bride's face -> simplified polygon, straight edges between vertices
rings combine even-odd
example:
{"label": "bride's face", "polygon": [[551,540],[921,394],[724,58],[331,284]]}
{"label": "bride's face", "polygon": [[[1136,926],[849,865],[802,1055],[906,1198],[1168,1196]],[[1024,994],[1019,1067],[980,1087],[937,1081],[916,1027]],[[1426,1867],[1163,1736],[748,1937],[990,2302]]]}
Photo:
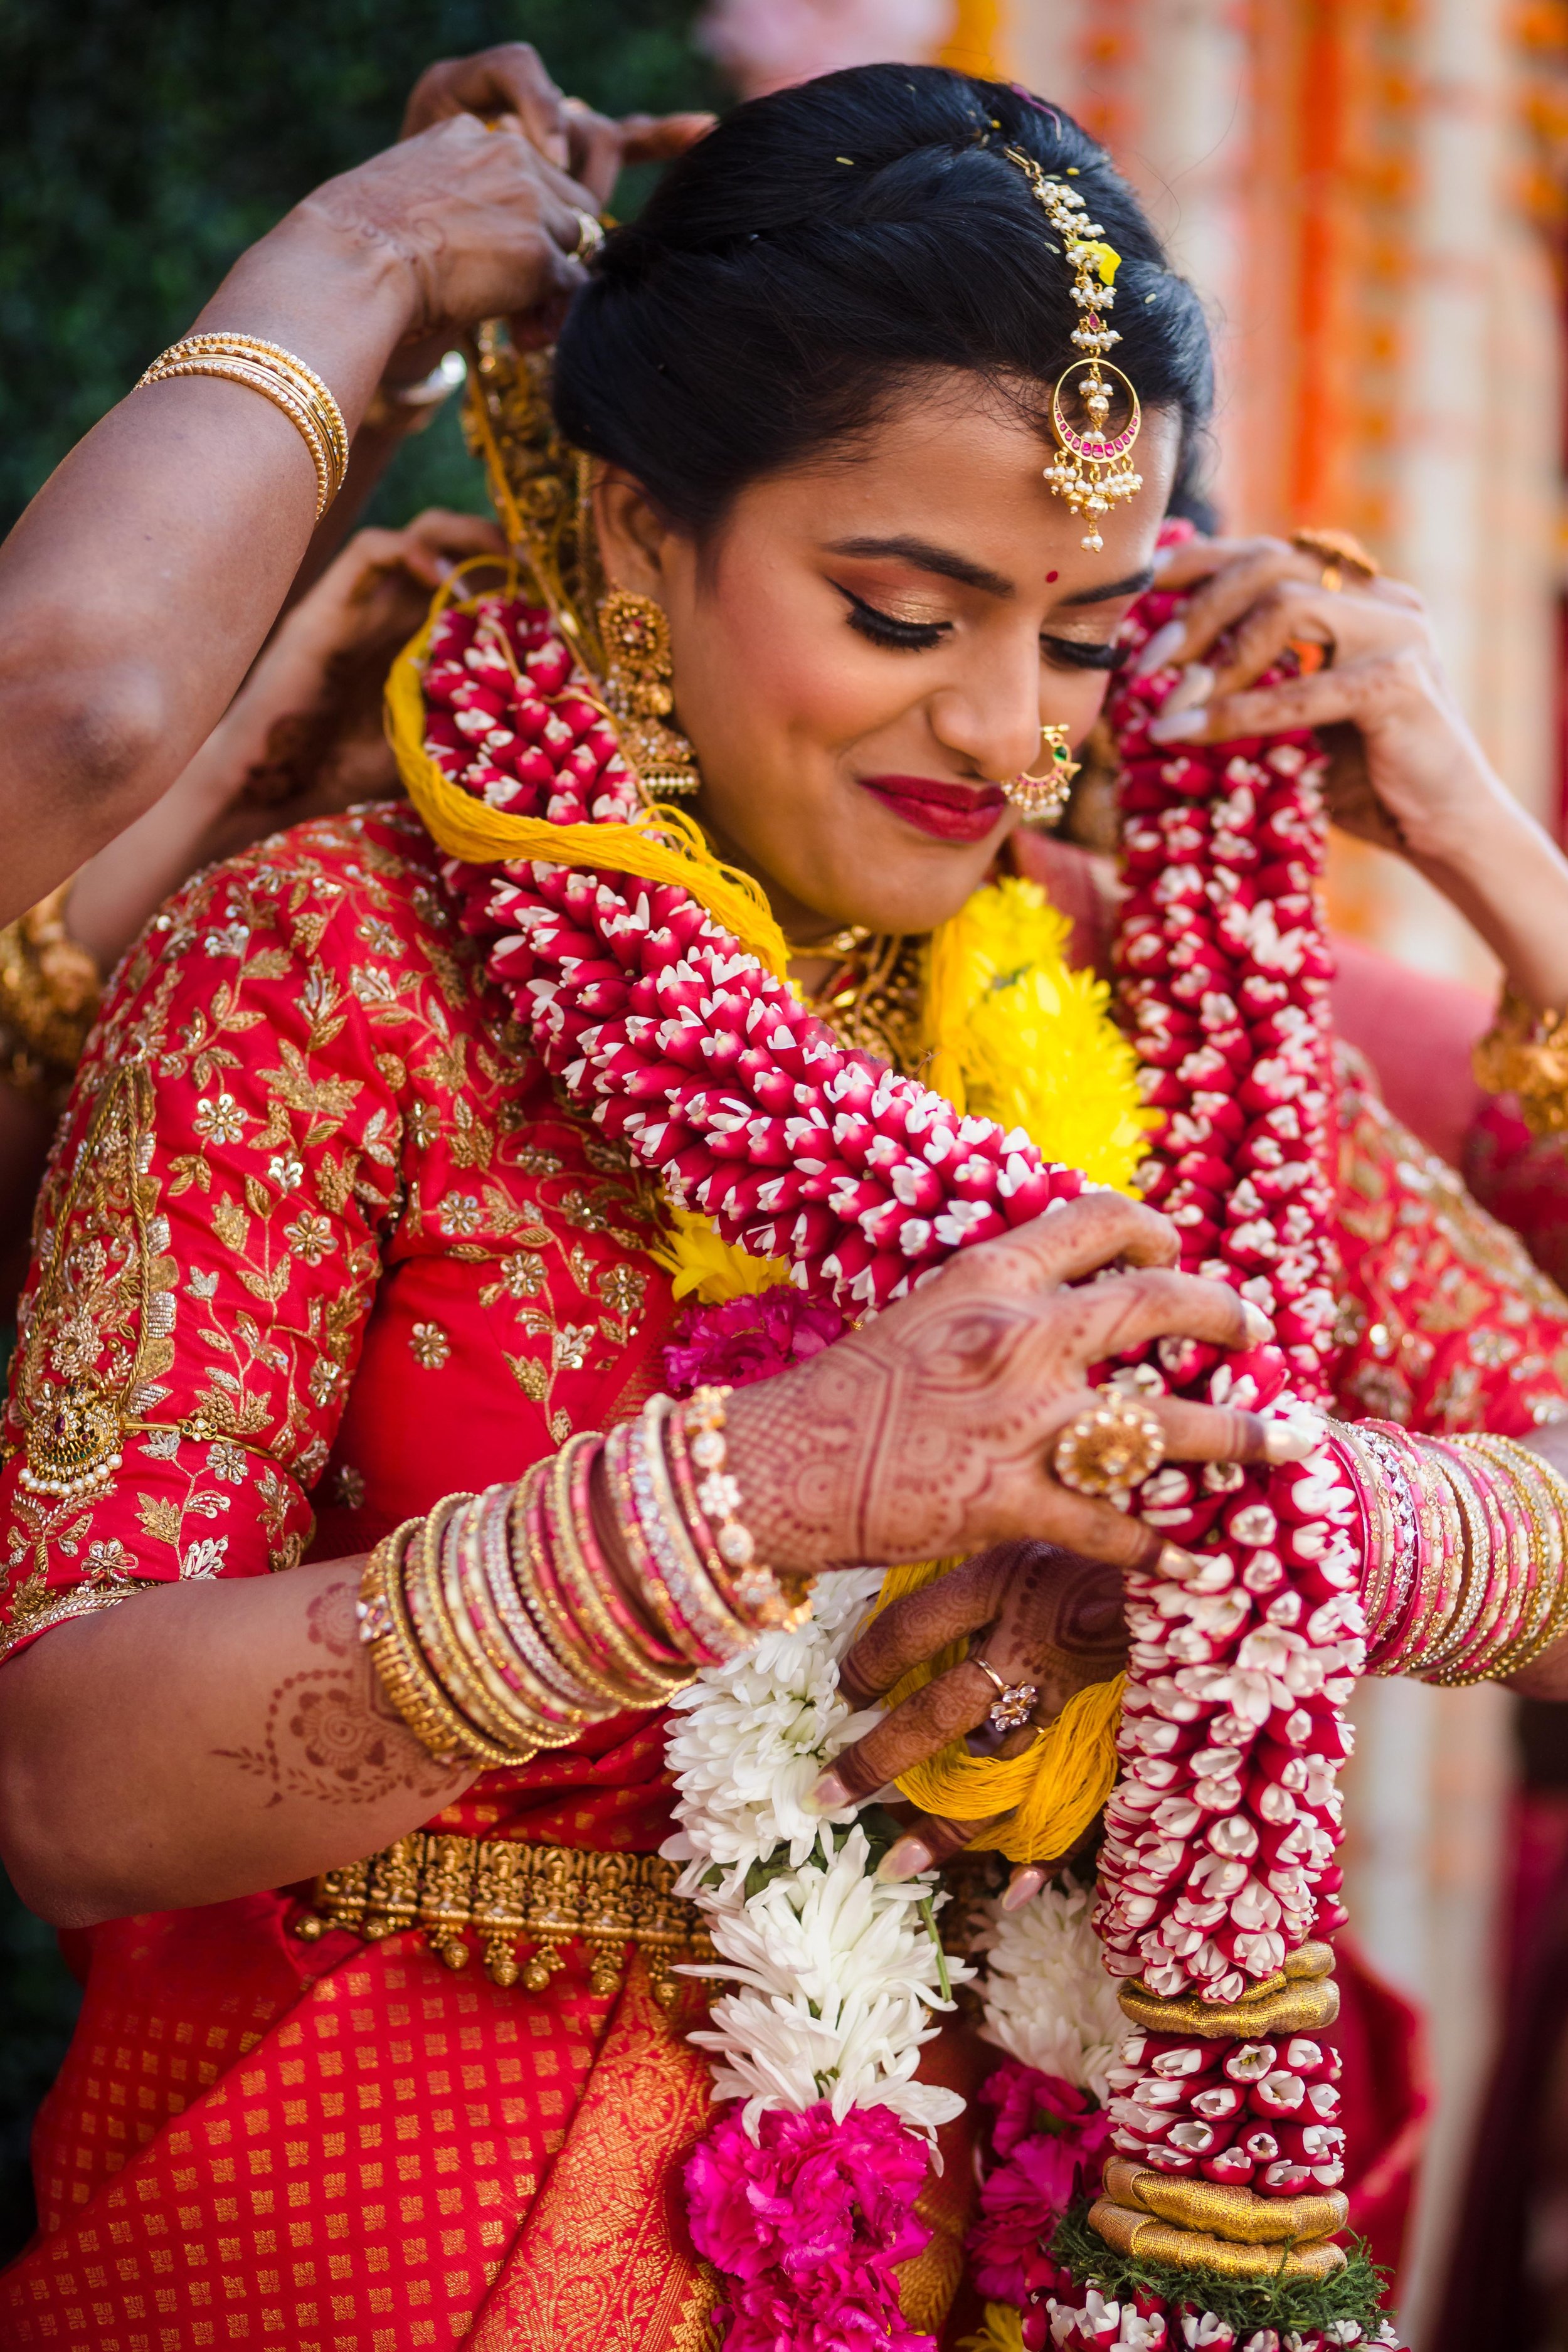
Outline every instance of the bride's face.
{"label": "bride's face", "polygon": [[957,376],[908,396],[854,445],[749,486],[704,544],[660,524],[631,482],[611,474],[599,489],[601,543],[612,579],[658,598],[672,625],[677,720],[694,744],[705,782],[698,809],[722,853],[762,878],[790,936],[805,943],[848,922],[900,933],[924,932],[956,910],[981,880],[1016,819],[1000,784],[1022,770],[1042,772],[1041,722],[1061,722],[1076,744],[1093,724],[1108,686],[1110,643],[1130,604],[1144,588],[1177,453],[1175,419],[1150,415],[1135,455],[1144,489],[1101,521],[1103,551],[1083,551],[1084,526],[1044,483],[1041,436],[1005,403]]}

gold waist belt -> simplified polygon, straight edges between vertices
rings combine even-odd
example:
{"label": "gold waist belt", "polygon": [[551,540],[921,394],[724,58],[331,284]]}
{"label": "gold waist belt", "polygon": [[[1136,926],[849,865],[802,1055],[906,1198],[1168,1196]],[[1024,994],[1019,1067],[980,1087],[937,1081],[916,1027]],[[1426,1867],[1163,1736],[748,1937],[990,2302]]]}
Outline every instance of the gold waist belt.
{"label": "gold waist belt", "polygon": [[[542,1991],[563,1964],[563,1948],[575,1939],[591,1948],[591,1989],[601,1995],[617,1988],[627,1945],[641,1950],[656,1999],[668,2007],[679,1990],[670,1966],[680,1953],[713,1957],[696,1904],[671,1893],[679,1866],[660,1857],[419,1832],[362,1861],[324,1874],[314,1881],[311,1907],[295,1920],[292,1932],[311,1942],[331,1928],[347,1929],[372,1942],[417,1926],[446,1966],[461,1970],[471,1958],[470,1935],[479,1938],[486,1974],[498,1985]],[[520,1941],[531,1946],[525,1960],[518,1953]]]}

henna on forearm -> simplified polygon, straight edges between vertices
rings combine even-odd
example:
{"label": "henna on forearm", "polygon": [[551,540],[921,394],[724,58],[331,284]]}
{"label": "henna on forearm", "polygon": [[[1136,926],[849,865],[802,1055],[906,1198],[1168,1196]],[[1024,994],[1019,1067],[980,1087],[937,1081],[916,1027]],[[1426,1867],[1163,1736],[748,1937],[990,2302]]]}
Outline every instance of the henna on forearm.
{"label": "henna on forearm", "polygon": [[345,1576],[314,1595],[305,1612],[309,1642],[337,1664],[308,1666],[284,1676],[268,1692],[262,1721],[250,1740],[213,1748],[212,1754],[261,1784],[269,1806],[287,1797],[363,1807],[406,1793],[433,1804],[450,1785],[451,1766],[438,1763],[420,1746],[386,1697],[358,1634],[355,1581]]}

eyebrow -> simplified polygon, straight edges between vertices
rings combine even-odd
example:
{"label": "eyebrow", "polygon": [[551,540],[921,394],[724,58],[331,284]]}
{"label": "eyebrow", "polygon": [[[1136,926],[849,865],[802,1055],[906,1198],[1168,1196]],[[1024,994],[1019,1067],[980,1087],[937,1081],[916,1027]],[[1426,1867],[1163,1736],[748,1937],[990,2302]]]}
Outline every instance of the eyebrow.
{"label": "eyebrow", "polygon": [[1139,572],[1119,582],[1095,586],[1063,600],[1065,606],[1078,607],[1112,601],[1122,597],[1141,594],[1152,585],[1156,575],[1152,566],[1147,566]]}
{"label": "eyebrow", "polygon": [[[877,537],[868,535],[831,543],[828,553],[866,558],[892,557],[1004,601],[1015,597],[1015,584],[999,573],[953,551],[911,536]],[[1152,584],[1156,573],[1151,565],[1121,581],[1091,587],[1061,601],[1067,607],[1082,607],[1140,594]]]}
{"label": "eyebrow", "polygon": [[892,557],[908,562],[916,568],[945,577],[999,599],[1011,599],[1016,593],[1014,583],[998,572],[952,551],[911,536],[879,537],[867,536],[831,543],[828,553],[861,557]]}

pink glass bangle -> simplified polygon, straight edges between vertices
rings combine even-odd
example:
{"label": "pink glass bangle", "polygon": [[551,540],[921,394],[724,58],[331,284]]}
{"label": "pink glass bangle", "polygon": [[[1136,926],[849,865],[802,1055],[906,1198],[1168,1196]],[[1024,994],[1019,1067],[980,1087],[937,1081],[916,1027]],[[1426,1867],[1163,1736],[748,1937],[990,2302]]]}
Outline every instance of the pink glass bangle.
{"label": "pink glass bangle", "polygon": [[[614,1580],[591,1530],[580,1521],[574,1479],[584,1448],[582,1437],[571,1439],[553,1460],[542,1490],[543,1521],[558,1588],[568,1604],[568,1622],[594,1667],[620,1683],[629,1706],[661,1705],[672,1687],[669,1677],[657,1670],[647,1654],[647,1642],[618,1590],[605,1590]],[[587,1449],[596,1452],[600,1440],[589,1437]]]}
{"label": "pink glass bangle", "polygon": [[649,1661],[655,1668],[672,1670],[687,1680],[687,1662],[679,1651],[654,1633],[631,1604],[599,1541],[593,1507],[592,1474],[603,1447],[603,1441],[584,1442],[572,1441],[563,1455],[563,1475],[567,1479],[574,1535],[605,1611],[634,1653]]}
{"label": "pink glass bangle", "polygon": [[611,1431],[606,1440],[605,1461],[619,1524],[643,1596],[674,1650],[699,1668],[717,1662],[716,1654],[684,1612],[647,1538],[632,1487],[631,1466],[634,1424],[621,1423]]}
{"label": "pink glass bangle", "polygon": [[752,1644],[754,1634],[723,1601],[704,1568],[673,1491],[659,1424],[675,1408],[668,1397],[654,1397],[644,1409],[630,1434],[629,1470],[636,1507],[643,1532],[675,1602],[693,1630],[719,1661],[731,1658]]}
{"label": "pink glass bangle", "polygon": [[1380,1469],[1394,1537],[1391,1587],[1381,1622],[1369,1638],[1368,1673],[1384,1675],[1399,1673],[1411,1629],[1423,1619],[1431,1584],[1427,1531],[1416,1490],[1409,1439],[1394,1424],[1358,1424],[1357,1434]]}

